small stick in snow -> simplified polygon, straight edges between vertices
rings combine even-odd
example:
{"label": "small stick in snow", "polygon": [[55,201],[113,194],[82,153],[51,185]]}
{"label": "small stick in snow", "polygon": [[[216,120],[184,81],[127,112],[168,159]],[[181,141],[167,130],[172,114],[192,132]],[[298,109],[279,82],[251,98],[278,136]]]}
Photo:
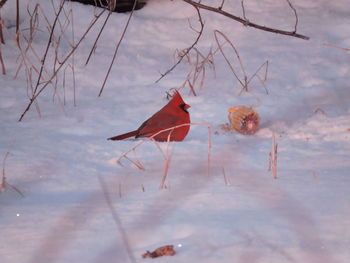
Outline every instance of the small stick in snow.
{"label": "small stick in snow", "polygon": [[230,180],[229,179],[226,175],[224,166],[222,169],[224,180],[226,186],[230,186],[231,184]]}
{"label": "small stick in snow", "polygon": [[274,180],[275,179],[277,179],[277,154],[278,144],[277,144],[275,139],[275,135],[273,132],[272,141],[272,149],[269,155],[270,157],[269,167],[269,171],[273,170],[272,171]]}
{"label": "small stick in snow", "polygon": [[5,191],[7,187],[14,190],[15,191],[22,197],[24,197],[23,193],[16,187],[12,185],[7,182],[6,170],[5,166],[7,158],[10,156],[10,152],[7,152],[3,160],[2,178],[0,186],[0,192]]}

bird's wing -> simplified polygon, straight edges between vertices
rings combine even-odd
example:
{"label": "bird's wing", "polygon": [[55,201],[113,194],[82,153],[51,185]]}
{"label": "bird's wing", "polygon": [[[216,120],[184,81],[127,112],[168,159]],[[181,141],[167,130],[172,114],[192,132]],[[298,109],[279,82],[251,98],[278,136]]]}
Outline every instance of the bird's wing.
{"label": "bird's wing", "polygon": [[162,130],[176,126],[179,119],[179,116],[173,114],[169,114],[169,112],[158,112],[155,114],[147,120],[139,127],[137,136],[135,137],[148,137]]}

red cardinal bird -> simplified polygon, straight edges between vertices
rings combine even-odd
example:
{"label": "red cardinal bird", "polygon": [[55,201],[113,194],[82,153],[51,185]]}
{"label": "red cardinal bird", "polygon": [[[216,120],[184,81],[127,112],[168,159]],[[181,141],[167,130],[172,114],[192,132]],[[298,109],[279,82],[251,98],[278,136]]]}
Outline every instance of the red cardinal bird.
{"label": "red cardinal bird", "polygon": [[[190,116],[187,110],[190,106],[185,103],[182,98],[179,92],[177,90],[173,96],[171,100],[160,110],[148,119],[136,130],[123,134],[109,138],[107,140],[122,140],[130,137],[135,136],[135,138],[142,137],[150,137],[160,131],[166,129],[174,127],[183,124],[190,124]],[[190,129],[190,125],[186,125],[179,127],[172,130],[162,132],[152,138],[157,141],[167,141],[170,133],[170,141],[182,141],[186,136]]]}

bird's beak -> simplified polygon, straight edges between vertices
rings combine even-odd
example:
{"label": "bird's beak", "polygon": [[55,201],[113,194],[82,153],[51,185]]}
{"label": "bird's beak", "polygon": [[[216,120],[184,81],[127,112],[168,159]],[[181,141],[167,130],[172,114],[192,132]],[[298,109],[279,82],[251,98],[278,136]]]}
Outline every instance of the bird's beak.
{"label": "bird's beak", "polygon": [[185,110],[189,109],[191,106],[187,104],[185,104],[184,107]]}

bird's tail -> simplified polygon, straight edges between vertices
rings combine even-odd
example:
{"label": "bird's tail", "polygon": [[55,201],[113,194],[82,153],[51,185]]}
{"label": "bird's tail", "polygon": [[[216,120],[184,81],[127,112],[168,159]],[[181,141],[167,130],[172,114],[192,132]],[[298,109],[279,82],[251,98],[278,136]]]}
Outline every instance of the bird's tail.
{"label": "bird's tail", "polygon": [[119,135],[106,139],[109,140],[122,140],[127,138],[132,137],[137,135],[138,130],[136,130],[123,134]]}

